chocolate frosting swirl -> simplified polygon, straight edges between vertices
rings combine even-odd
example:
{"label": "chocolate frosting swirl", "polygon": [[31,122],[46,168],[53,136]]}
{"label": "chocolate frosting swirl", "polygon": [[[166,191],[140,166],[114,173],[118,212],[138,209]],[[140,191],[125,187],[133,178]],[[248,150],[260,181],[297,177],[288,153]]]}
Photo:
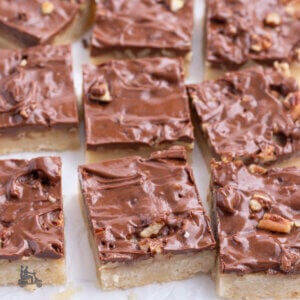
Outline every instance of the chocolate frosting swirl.
{"label": "chocolate frosting swirl", "polygon": [[[81,166],[79,170],[79,175],[85,206],[88,216],[90,228],[98,250],[99,258],[101,262],[131,261],[137,259],[145,259],[162,252],[164,254],[170,253],[175,254],[192,252],[215,248],[215,242],[209,224],[209,219],[204,211],[196,188],[192,170],[186,163],[186,153],[183,147],[175,146],[168,150],[153,153],[149,159],[145,159],[138,157],[131,157],[94,164]],[[161,224],[159,231],[148,237],[143,236],[142,231],[154,224]]]}
{"label": "chocolate frosting swirl", "polygon": [[[150,146],[181,141],[189,143],[193,143],[193,127],[191,121],[187,95],[185,88],[181,59],[159,58],[145,58],[140,59],[121,61],[111,61],[98,66],[86,65],[83,72],[84,86],[83,84],[85,118],[86,138],[87,148],[93,149],[100,146],[107,147],[116,145],[129,147],[144,146]],[[111,99],[103,101],[95,99],[107,90]]]}
{"label": "chocolate frosting swirl", "polygon": [[300,110],[300,96],[297,83],[293,78],[286,78],[274,70],[255,67],[237,72],[232,72],[217,80],[205,81],[198,85],[192,85],[188,87],[189,93],[205,134],[212,148],[213,154],[218,157],[229,156],[236,158],[240,158],[249,162],[266,163],[288,157],[300,150],[299,138],[300,130],[299,116]]}
{"label": "chocolate frosting swirl", "polygon": [[53,4],[53,9],[50,13],[44,14],[42,11],[42,3],[47,2],[42,0],[0,0],[0,32],[3,37],[7,36],[8,39],[14,38],[17,42],[22,44],[25,47],[34,46],[40,44],[44,44],[51,43],[55,36],[62,32],[73,21],[80,10],[80,5],[72,1],[50,0],[49,3]]}
{"label": "chocolate frosting swirl", "polygon": [[[292,224],[300,221],[300,170],[296,168],[274,168],[266,170],[264,174],[254,173],[240,162],[213,162],[212,167],[211,189],[216,217],[219,245],[219,260],[221,273],[236,273],[240,274],[262,272],[273,274],[279,273],[300,274],[300,228],[293,224],[290,232],[284,233],[258,228],[259,222],[266,213],[275,216],[277,220],[284,218]],[[252,211],[250,201],[254,198],[259,199],[262,208],[256,211]]]}
{"label": "chocolate frosting swirl", "polygon": [[72,77],[72,68],[71,51],[70,46],[50,46],[39,46],[22,50],[0,50],[0,129],[17,128],[32,126],[36,128],[45,128],[57,126],[74,127],[78,127],[77,101],[74,91]]}
{"label": "chocolate frosting swirl", "polygon": [[40,157],[30,160],[0,160],[0,167],[0,258],[5,259],[14,260],[31,256],[54,259],[60,258],[64,256],[63,216],[62,207],[61,182],[61,160],[57,157]]}
{"label": "chocolate frosting swirl", "polygon": [[206,59],[214,66],[218,68],[223,66],[230,67],[239,67],[251,59],[260,63],[272,63],[275,61],[286,61],[290,62],[299,57],[296,49],[300,49],[300,39],[299,35],[300,27],[300,17],[299,8],[293,12],[293,1],[273,0],[239,0],[235,1],[229,0],[207,0],[206,23]]}
{"label": "chocolate frosting swirl", "polygon": [[159,1],[155,0],[110,0],[108,1],[100,1],[97,6],[96,21],[91,41],[92,55],[96,55],[105,53],[115,49],[129,48],[133,50],[138,49],[163,49],[174,50],[182,54],[190,52],[191,48],[191,41],[193,26],[193,0],[186,0],[184,6],[175,12],[171,10],[171,5],[170,1],[166,0]]}

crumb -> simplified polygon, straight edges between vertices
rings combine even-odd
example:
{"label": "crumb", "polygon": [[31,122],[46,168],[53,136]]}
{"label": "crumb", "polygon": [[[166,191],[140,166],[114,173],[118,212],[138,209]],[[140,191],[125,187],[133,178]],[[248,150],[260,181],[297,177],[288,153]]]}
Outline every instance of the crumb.
{"label": "crumb", "polygon": [[72,287],[71,286],[66,288],[62,291],[52,295],[51,298],[51,300],[68,300],[72,298],[78,291],[78,288]]}
{"label": "crumb", "polygon": [[133,293],[135,292],[130,292],[130,293],[127,297],[128,300],[138,300],[138,298],[137,294]]}

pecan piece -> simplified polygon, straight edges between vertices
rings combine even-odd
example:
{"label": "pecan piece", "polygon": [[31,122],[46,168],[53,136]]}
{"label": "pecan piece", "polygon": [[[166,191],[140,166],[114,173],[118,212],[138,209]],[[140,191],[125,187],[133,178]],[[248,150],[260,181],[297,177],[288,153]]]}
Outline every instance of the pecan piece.
{"label": "pecan piece", "polygon": [[255,164],[251,164],[248,168],[249,172],[253,174],[261,175],[267,173],[267,169],[264,168],[260,166]]}
{"label": "pecan piece", "polygon": [[294,121],[298,120],[300,117],[300,92],[296,93],[292,93],[287,96],[283,102],[284,106],[290,110],[291,114],[292,117]]}
{"label": "pecan piece", "polygon": [[149,252],[153,253],[161,253],[162,251],[162,245],[161,241],[160,241],[156,239],[151,239],[147,238],[145,239],[144,239],[138,243],[139,248],[145,252],[151,251]]}
{"label": "pecan piece", "polygon": [[163,223],[153,223],[141,231],[140,234],[141,237],[146,238],[150,237],[154,235],[157,235],[164,225]]}
{"label": "pecan piece", "polygon": [[276,160],[275,149],[275,147],[271,145],[268,145],[262,149],[262,151],[256,156],[259,158],[260,162],[265,163],[270,162]]}
{"label": "pecan piece", "polygon": [[290,233],[290,232],[294,223],[287,219],[279,215],[275,214],[273,214],[265,213],[263,217],[259,222],[257,226],[258,228],[271,231],[273,232],[284,233]]}
{"label": "pecan piece", "polygon": [[89,96],[91,100],[104,102],[108,102],[112,101],[112,99],[109,91],[108,84],[104,82],[95,82],[91,87],[89,91]]}
{"label": "pecan piece", "polygon": [[275,69],[284,76],[287,77],[291,77],[291,73],[290,66],[289,64],[285,62],[281,62],[275,61],[274,64]]}
{"label": "pecan piece", "polygon": [[265,24],[270,26],[275,27],[281,24],[282,21],[280,15],[278,13],[272,12],[273,13],[268,13],[264,20]]}
{"label": "pecan piece", "polygon": [[54,8],[54,6],[52,2],[46,1],[42,3],[41,6],[41,10],[42,14],[47,15],[51,14],[53,12]]}
{"label": "pecan piece", "polygon": [[170,0],[170,9],[174,12],[176,12],[183,8],[183,7],[185,4],[185,0]]}
{"label": "pecan piece", "polygon": [[250,208],[253,212],[258,212],[262,210],[262,206],[259,201],[258,201],[254,199],[252,199],[249,204]]}

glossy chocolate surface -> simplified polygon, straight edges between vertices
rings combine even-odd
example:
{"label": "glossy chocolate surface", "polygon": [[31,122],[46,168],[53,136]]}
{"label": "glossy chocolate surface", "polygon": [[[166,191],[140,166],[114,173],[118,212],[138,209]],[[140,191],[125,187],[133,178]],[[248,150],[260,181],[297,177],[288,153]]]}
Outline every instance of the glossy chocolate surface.
{"label": "glossy chocolate surface", "polygon": [[[265,272],[270,274],[283,273],[289,274],[300,273],[300,250],[299,246],[300,236],[299,222],[300,218],[300,170],[292,167],[288,168],[275,168],[267,170],[264,174],[259,174],[253,166],[249,169],[240,162],[212,162],[212,177],[211,181],[212,197],[215,210],[219,243],[219,255],[220,271],[224,273],[235,273],[242,274],[246,273]],[[258,228],[260,222],[267,213],[277,223],[282,223],[282,218],[291,225],[290,232],[282,233],[275,230],[274,224],[272,230],[264,228]],[[254,211],[251,202],[254,198],[261,204],[261,209]]]}
{"label": "glossy chocolate surface", "polygon": [[[111,61],[98,66],[84,65],[83,78],[84,82],[83,91],[87,149],[94,149],[98,147],[121,146],[131,147],[144,146],[150,147],[164,143],[180,142],[193,143],[193,127],[191,121],[187,94],[185,88],[181,59],[159,58],[146,58],[137,60]],[[94,99],[109,91],[109,102]]]}
{"label": "glossy chocolate surface", "polygon": [[260,67],[254,67],[243,71],[227,73],[221,78],[217,80],[205,81],[198,85],[192,85],[188,87],[189,93],[202,126],[204,134],[210,144],[213,153],[216,157],[229,156],[235,158],[240,158],[248,162],[267,163],[293,155],[300,150],[300,113],[300,96],[297,83],[294,79],[285,77],[272,69],[264,69]]}
{"label": "glossy chocolate surface", "polygon": [[62,209],[61,180],[61,160],[57,157],[41,157],[30,160],[0,160],[0,259],[4,259],[15,260],[24,257],[33,257],[56,259],[64,256],[63,214]]}
{"label": "glossy chocolate surface", "polygon": [[0,50],[0,132],[6,133],[10,129],[18,128],[24,130],[28,127],[37,129],[45,129],[57,126],[62,126],[67,128],[78,127],[78,123],[77,100],[74,91],[72,76],[72,69],[71,48],[68,46],[50,46],[39,46],[22,50]]}
{"label": "glossy chocolate surface", "polygon": [[108,53],[112,50],[120,50],[127,48],[135,52],[140,49],[148,49],[152,50],[159,49],[172,50],[179,54],[183,55],[191,51],[191,42],[193,26],[193,0],[186,0],[182,8],[172,12],[172,1],[166,0],[161,1],[153,0],[109,0],[107,1],[101,1],[97,4],[96,23],[93,32],[91,44],[91,52],[93,56]]}
{"label": "glossy chocolate surface", "polygon": [[[0,0],[0,34],[8,39],[16,42],[20,45],[26,47],[34,46],[40,44],[51,43],[53,39],[70,25],[80,11],[80,5],[74,1],[50,0],[51,1],[37,0]],[[43,7],[44,3],[51,3],[46,8],[48,7],[48,13],[43,12]]]}
{"label": "glossy chocolate surface", "polygon": [[[179,146],[175,146],[167,150],[153,153],[148,160],[137,157],[131,157],[99,163],[81,166],[79,169],[79,173],[85,208],[87,212],[90,229],[98,249],[100,262],[132,261],[138,259],[146,259],[158,253],[165,254],[169,253],[174,254],[194,252],[214,248],[215,242],[210,229],[209,220],[204,211],[196,188],[192,170],[186,163],[186,154],[184,148]],[[144,230],[154,224],[161,224],[160,230],[148,237],[143,236]]]}
{"label": "glossy chocolate surface", "polygon": [[223,66],[230,67],[238,67],[246,63],[247,61],[252,60],[262,63],[272,63],[275,61],[286,61],[290,62],[300,58],[299,50],[300,48],[300,14],[299,3],[297,8],[297,1],[273,0],[239,0],[235,1],[229,0],[206,0],[206,58],[214,67],[219,68]]}

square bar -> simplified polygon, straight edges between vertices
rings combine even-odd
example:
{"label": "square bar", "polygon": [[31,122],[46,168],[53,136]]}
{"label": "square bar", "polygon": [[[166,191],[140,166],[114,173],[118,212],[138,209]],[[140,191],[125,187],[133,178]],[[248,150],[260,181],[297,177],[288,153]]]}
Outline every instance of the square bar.
{"label": "square bar", "polygon": [[17,285],[28,288],[34,288],[50,284],[63,284],[65,280],[64,232],[61,181],[61,161],[59,157],[40,157],[29,160],[14,159],[0,160],[0,281],[0,285]]}
{"label": "square bar", "polygon": [[291,74],[300,82],[300,39],[299,35],[300,25],[300,0],[264,0],[242,1],[220,0],[206,0],[205,43],[204,49],[206,60],[204,75],[205,79],[214,79],[220,76],[226,71],[256,64],[265,64],[274,65],[285,69]]}
{"label": "square bar", "polygon": [[39,0],[0,0],[0,48],[23,48],[35,46],[41,44],[68,44],[79,38],[88,28],[92,24],[95,5],[92,0],[68,0],[64,1],[58,0],[51,0],[47,1]]}
{"label": "square bar", "polygon": [[[240,159],[247,163],[268,164],[283,161],[283,163],[297,163],[298,159],[296,157],[300,149],[299,127],[300,117],[300,96],[298,83],[293,78],[285,76],[273,69],[258,66],[235,72],[229,72],[219,79],[206,81],[197,85],[188,86],[189,95],[195,109],[197,120],[201,125],[203,135],[200,143],[208,162],[212,156],[217,158],[228,157],[235,159]],[[206,149],[208,144],[210,147],[210,151]]]}
{"label": "square bar", "polygon": [[89,228],[91,245],[94,252],[97,268],[98,279],[102,288],[106,290],[139,286],[151,283],[185,279],[199,272],[210,272],[214,264],[215,256],[215,241],[210,228],[210,221],[204,211],[196,188],[192,170],[186,163],[186,152],[184,147],[174,146],[167,150],[155,152],[147,159],[136,156],[81,166],[79,170],[80,183],[83,196],[83,209]]}
{"label": "square bar", "polygon": [[182,65],[182,59],[162,58],[144,58],[131,60],[111,61],[98,66],[86,65],[83,69],[83,96],[85,120],[87,159],[90,162],[127,156],[132,154],[137,155],[148,156],[152,151],[164,149],[173,144],[184,144],[188,150],[193,148],[193,128],[191,120],[187,93],[185,89]]}
{"label": "square bar", "polygon": [[39,46],[22,50],[0,50],[0,154],[15,152],[20,152],[46,150],[53,150],[58,151],[77,148],[79,147],[79,142],[77,100],[74,91],[72,76],[72,67],[71,50],[70,46]]}
{"label": "square bar", "polygon": [[265,169],[257,165],[246,166],[240,161],[225,161],[219,162],[213,161],[211,165],[212,169],[211,186],[211,196],[214,208],[216,227],[219,244],[217,270],[216,274],[217,284],[217,292],[220,297],[228,299],[283,299],[298,298],[300,294],[300,253],[299,249],[300,233],[300,170],[294,167]]}
{"label": "square bar", "polygon": [[92,63],[99,64],[111,59],[119,59],[160,56],[175,57],[183,57],[185,62],[186,71],[191,60],[191,45],[193,25],[193,0],[167,0],[163,1],[147,0],[133,0],[129,1],[119,0],[110,0],[108,1],[101,1],[97,4],[96,21],[93,31],[91,45]]}

